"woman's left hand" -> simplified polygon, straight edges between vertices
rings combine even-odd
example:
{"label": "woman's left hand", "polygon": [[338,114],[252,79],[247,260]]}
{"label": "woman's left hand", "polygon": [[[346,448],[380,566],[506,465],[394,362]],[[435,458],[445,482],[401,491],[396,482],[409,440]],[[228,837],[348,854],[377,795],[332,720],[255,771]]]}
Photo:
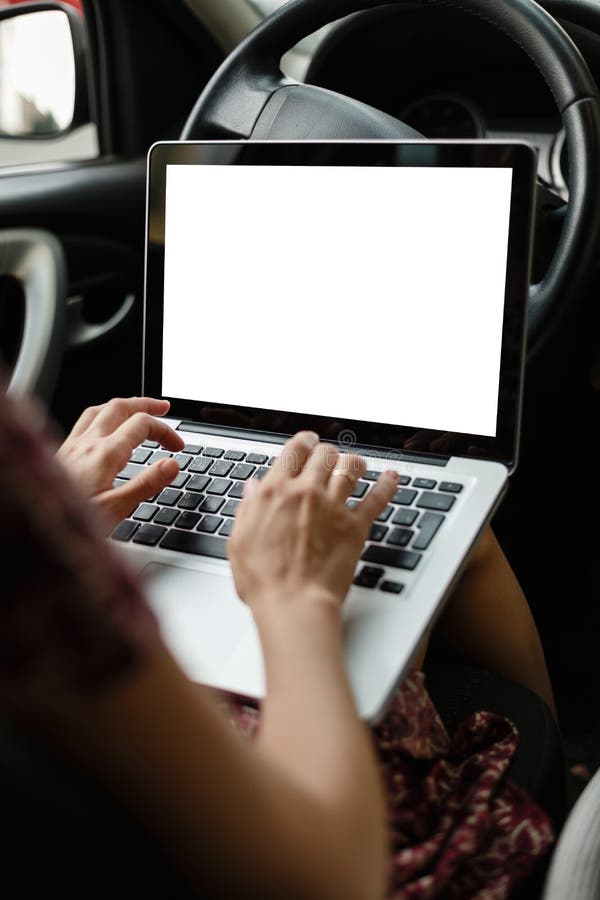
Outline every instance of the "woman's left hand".
{"label": "woman's left hand", "polygon": [[113,399],[102,405],[86,409],[58,450],[57,457],[83,492],[99,510],[109,531],[141,502],[157,494],[170,484],[180,469],[175,459],[168,458],[141,469],[140,474],[117,488],[113,487],[114,479],[127,463],[134,449],[146,440],[156,441],[171,452],[182,451],[185,441],[165,423],[154,418],[168,413],[169,402],[145,397],[126,399]]}

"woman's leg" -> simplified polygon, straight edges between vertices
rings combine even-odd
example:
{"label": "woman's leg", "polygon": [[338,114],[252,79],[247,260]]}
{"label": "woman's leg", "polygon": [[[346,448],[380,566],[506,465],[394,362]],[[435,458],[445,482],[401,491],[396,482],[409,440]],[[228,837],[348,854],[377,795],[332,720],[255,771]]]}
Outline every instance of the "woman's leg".
{"label": "woman's leg", "polygon": [[435,635],[464,659],[495,672],[534,691],[545,701],[556,717],[555,702],[539,634],[523,592],[492,530],[488,528],[482,537],[462,577],[457,585],[435,627]]}

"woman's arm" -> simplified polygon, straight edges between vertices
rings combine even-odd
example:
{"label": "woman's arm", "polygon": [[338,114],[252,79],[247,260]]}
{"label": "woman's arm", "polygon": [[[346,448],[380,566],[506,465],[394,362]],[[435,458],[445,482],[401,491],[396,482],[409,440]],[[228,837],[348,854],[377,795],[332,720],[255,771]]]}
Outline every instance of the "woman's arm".
{"label": "woman's arm", "polygon": [[[237,736],[208,693],[190,683],[168,653],[157,633],[131,626],[131,607],[143,602],[119,572],[119,562],[112,549],[75,521],[71,507],[54,511],[62,519],[52,531],[45,524],[40,537],[56,553],[69,529],[76,528],[79,552],[64,555],[59,568],[72,595],[81,581],[81,603],[70,608],[71,617],[80,609],[88,641],[110,585],[111,627],[123,629],[116,647],[103,633],[91,645],[98,648],[100,681],[86,673],[85,685],[67,665],[61,687],[40,693],[35,677],[27,689],[15,685],[2,696],[17,715],[98,777],[155,832],[171,856],[203,894],[228,898],[287,898],[380,900],[385,892],[387,854],[384,801],[369,734],[357,717],[346,676],[342,650],[340,605],[352,579],[356,562],[370,523],[393,494],[396,479],[386,475],[355,511],[344,503],[362,466],[355,457],[339,458],[331,448],[317,447],[301,434],[289,445],[262,484],[254,481],[240,508],[230,546],[238,591],[252,608],[263,645],[267,676],[267,691],[260,734],[252,746]],[[69,570],[87,540],[99,565],[92,580],[89,568]],[[43,486],[45,495],[70,489],[68,483],[52,486],[48,475]],[[105,669],[110,661],[125,659],[127,664],[116,663],[111,678]],[[23,602],[33,604],[40,599],[24,589]],[[124,653],[128,639],[136,653]],[[333,467],[346,473],[331,477]]]}

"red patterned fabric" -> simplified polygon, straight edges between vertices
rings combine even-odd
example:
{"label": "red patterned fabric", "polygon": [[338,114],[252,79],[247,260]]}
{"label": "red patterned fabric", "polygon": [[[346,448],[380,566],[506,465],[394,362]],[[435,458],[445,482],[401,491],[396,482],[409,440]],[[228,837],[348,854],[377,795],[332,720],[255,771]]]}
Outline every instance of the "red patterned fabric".
{"label": "red patterned fabric", "polygon": [[41,437],[44,425],[37,410],[0,396],[0,704],[34,716],[80,694],[101,690],[127,672],[145,655],[150,641],[157,639],[158,625],[136,582],[96,527],[85,500],[68,479]]}
{"label": "red patterned fabric", "polygon": [[[384,721],[373,732],[387,793],[392,852],[389,900],[467,900],[505,900],[548,851],[555,839],[549,817],[505,776],[518,742],[517,730],[507,719],[482,711],[468,718],[450,739],[425,688],[425,676],[414,670],[403,682]],[[229,716],[236,729],[252,740],[260,726],[260,713],[251,707],[231,706]]]}

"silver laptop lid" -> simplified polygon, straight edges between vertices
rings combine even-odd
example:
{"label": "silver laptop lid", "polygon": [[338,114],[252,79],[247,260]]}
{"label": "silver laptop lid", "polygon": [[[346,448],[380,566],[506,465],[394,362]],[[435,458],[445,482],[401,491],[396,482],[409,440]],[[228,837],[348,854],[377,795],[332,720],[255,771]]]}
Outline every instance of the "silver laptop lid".
{"label": "silver laptop lid", "polygon": [[171,399],[171,414],[198,425],[285,437],[301,428],[310,428],[331,441],[415,456],[469,455],[498,460],[513,468],[517,459],[536,166],[535,152],[528,145],[486,142],[161,142],[149,152],[147,257],[144,362],[144,392]]}

